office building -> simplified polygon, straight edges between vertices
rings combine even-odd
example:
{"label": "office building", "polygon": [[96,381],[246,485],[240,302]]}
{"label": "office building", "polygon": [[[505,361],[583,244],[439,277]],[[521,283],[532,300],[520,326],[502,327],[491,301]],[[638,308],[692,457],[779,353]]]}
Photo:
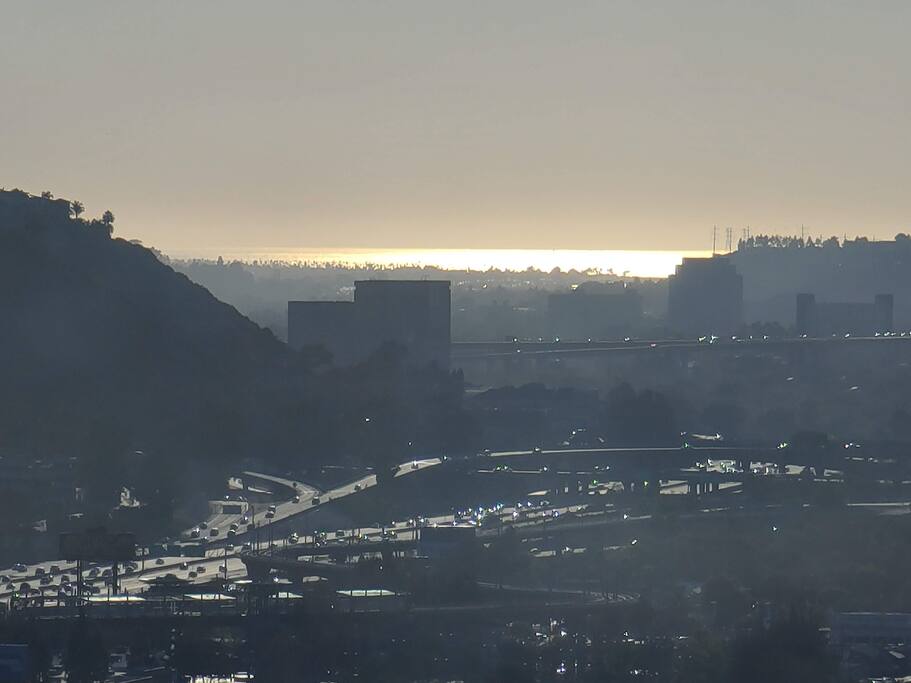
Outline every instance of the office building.
{"label": "office building", "polygon": [[451,333],[451,294],[449,281],[366,280],[355,282],[354,303],[360,329],[369,348],[387,342],[393,342],[401,345],[407,349],[410,359],[417,364],[435,363],[441,367],[449,368]]}
{"label": "office building", "polygon": [[642,306],[640,296],[636,291],[621,284],[605,284],[592,282],[583,284],[568,292],[551,293],[548,297],[547,311],[549,332],[553,337],[566,340],[607,339],[622,337],[630,333],[642,319]]}
{"label": "office building", "polygon": [[818,302],[814,294],[802,293],[796,296],[796,332],[813,337],[850,334],[859,335],[872,335],[877,333],[893,331],[893,296],[889,294],[877,294],[872,303],[841,302]]}
{"label": "office building", "polygon": [[668,323],[673,332],[687,336],[718,335],[730,335],[736,333],[742,322],[743,296],[743,280],[735,267],[725,256],[714,256],[706,258],[685,258],[668,280]]}
{"label": "office building", "polygon": [[434,363],[445,369],[449,369],[451,333],[451,294],[449,281],[364,280],[355,282],[354,300],[350,302],[288,302],[288,344],[297,349],[310,345],[322,345],[332,354],[336,363],[342,365],[363,361],[384,343],[395,343],[405,348],[410,362],[419,365]]}

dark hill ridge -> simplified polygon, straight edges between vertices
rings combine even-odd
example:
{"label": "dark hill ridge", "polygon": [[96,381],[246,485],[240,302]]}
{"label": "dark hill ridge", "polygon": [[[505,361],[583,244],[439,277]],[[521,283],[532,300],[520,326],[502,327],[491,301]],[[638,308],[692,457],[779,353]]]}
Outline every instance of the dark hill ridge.
{"label": "dark hill ridge", "polygon": [[[72,218],[66,201],[31,196],[20,191],[0,191],[0,381],[0,447],[72,449],[97,430],[118,432],[135,447],[158,442],[190,449],[230,448],[244,452],[246,438],[262,438],[263,410],[283,393],[307,380],[296,356],[283,343],[156,258],[149,249],[111,236],[109,224]],[[231,440],[202,433],[213,429],[213,422],[230,428]]]}
{"label": "dark hill ridge", "polygon": [[[15,191],[0,191],[0,451],[84,457],[141,450],[177,470],[188,464],[228,467],[238,459],[253,457],[277,467],[293,467],[345,458],[374,462],[385,451],[395,458],[409,442],[415,451],[438,452],[468,438],[461,424],[462,378],[431,368],[414,368],[402,363],[402,350],[386,348],[365,363],[351,368],[314,367],[321,354],[297,352],[159,260],[150,249],[112,236],[112,215],[99,222],[71,216],[72,203]],[[388,414],[382,431],[362,434],[365,414]]]}
{"label": "dark hill ridge", "polygon": [[[217,340],[220,353],[232,356],[234,361],[269,362],[286,357],[285,345],[198,285],[159,261],[149,249],[121,239],[113,239],[99,223],[75,220],[58,210],[61,201],[26,196],[24,200],[18,192],[0,192],[0,230],[3,288],[0,292],[4,306],[16,306],[32,323],[71,322],[84,329],[97,317],[123,321],[123,316],[135,318],[137,330],[122,324],[116,329],[105,329],[105,336],[95,339],[95,349],[117,351],[119,336],[159,330],[170,346],[211,344]],[[68,352],[69,340],[57,339],[41,326],[29,342],[57,357]],[[78,301],[62,301],[61,294],[95,306],[78,311],[69,307]],[[77,350],[91,358],[92,348]],[[193,353],[214,349],[192,348]],[[206,362],[202,353],[194,361]],[[80,314],[92,317],[80,320]],[[56,210],[46,210],[48,203]],[[93,298],[83,296],[91,291]]]}

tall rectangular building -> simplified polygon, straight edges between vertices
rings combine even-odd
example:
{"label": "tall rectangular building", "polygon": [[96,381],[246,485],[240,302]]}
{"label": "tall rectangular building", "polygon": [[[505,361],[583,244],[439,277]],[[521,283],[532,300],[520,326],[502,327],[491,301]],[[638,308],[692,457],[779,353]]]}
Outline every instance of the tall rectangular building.
{"label": "tall rectangular building", "polygon": [[729,335],[735,333],[742,323],[743,295],[743,280],[733,264],[725,256],[713,256],[709,258],[685,258],[668,280],[668,324],[674,332],[688,336],[717,335]]}
{"label": "tall rectangular building", "polygon": [[297,350],[307,345],[322,345],[330,352],[337,364],[344,365],[363,361],[387,341],[405,347],[409,362],[420,365],[434,363],[447,370],[450,363],[451,321],[451,294],[449,281],[365,280],[355,282],[354,301],[291,301],[288,305],[288,344]]}
{"label": "tall rectangular building", "polygon": [[435,363],[442,368],[449,369],[451,334],[451,298],[450,281],[436,280],[366,280],[356,282],[354,300],[361,329],[369,344],[375,348],[385,342],[394,342],[405,347],[411,360],[417,364]]}

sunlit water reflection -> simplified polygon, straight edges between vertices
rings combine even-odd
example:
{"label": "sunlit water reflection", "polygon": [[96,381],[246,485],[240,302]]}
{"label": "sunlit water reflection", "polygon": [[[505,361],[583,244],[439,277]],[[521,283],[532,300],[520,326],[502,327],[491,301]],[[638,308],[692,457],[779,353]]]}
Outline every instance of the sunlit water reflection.
{"label": "sunlit water reflection", "polygon": [[433,266],[449,270],[463,270],[484,271],[493,268],[502,270],[521,271],[531,268],[547,272],[553,269],[587,271],[646,277],[663,277],[671,274],[684,256],[706,256],[706,251],[593,250],[464,249],[224,249],[212,248],[193,252],[177,251],[167,252],[174,258],[201,258],[214,259],[220,256],[227,260],[279,262],[310,264],[342,264],[352,266]]}

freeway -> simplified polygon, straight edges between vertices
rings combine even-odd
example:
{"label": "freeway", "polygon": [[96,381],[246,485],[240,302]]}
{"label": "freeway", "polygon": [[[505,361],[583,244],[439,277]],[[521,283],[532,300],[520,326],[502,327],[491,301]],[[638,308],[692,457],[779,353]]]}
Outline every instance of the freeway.
{"label": "freeway", "polygon": [[[740,453],[755,452],[759,449],[747,447],[722,445],[684,445],[682,446],[631,447],[607,447],[544,449],[537,448],[528,450],[498,451],[483,454],[493,458],[502,458],[523,456],[572,455],[623,454],[635,455],[661,453],[701,453],[705,454],[718,453]],[[773,451],[769,448],[764,450]]]}
{"label": "freeway", "polygon": [[[585,514],[586,505],[551,505],[545,501],[534,505],[525,499],[516,503],[393,522],[386,526],[375,526],[334,531],[330,536],[332,548],[347,543],[393,539],[414,543],[420,527],[459,524],[469,524],[481,527],[480,535],[495,533],[498,526],[509,524],[521,532],[534,533],[538,524],[548,523],[551,529],[564,525],[588,524],[578,515]],[[230,581],[247,575],[241,554],[250,532],[242,530],[236,537],[209,544],[205,557],[182,557],[174,556],[146,558],[145,563],[122,576],[122,589],[132,595],[144,591],[151,580],[169,575],[195,583],[202,583],[226,572]],[[370,474],[322,492],[300,482],[253,473],[244,474],[288,488],[287,494],[298,491],[299,503],[293,500],[276,501],[274,520],[291,519],[377,486],[376,475]],[[706,459],[705,473],[734,475],[735,460],[721,460],[719,454],[736,455],[743,450],[724,446],[706,445],[687,448],[677,447],[626,449],[614,448],[504,451],[482,454],[495,462],[523,456],[550,455],[641,453],[688,453]],[[26,582],[34,595],[41,590],[53,597],[76,581],[74,563],[45,561],[28,567],[0,571],[0,600],[6,600]],[[317,540],[311,535],[300,539],[300,543],[290,543],[288,539],[280,539],[275,550],[288,557],[320,554],[308,546]],[[427,458],[401,463],[394,477],[404,477],[441,465],[443,458]],[[908,514],[907,501],[871,503],[862,506],[882,514]],[[98,565],[87,569],[86,582],[104,593],[109,566]],[[662,493],[682,493],[686,485],[673,477],[662,486]],[[800,474],[802,467],[788,465],[785,471],[792,476]],[[723,482],[718,488],[728,490],[728,486]]]}
{"label": "freeway", "polygon": [[[232,515],[216,514],[207,521],[220,531],[220,536],[208,545],[205,558],[170,557],[150,559],[148,568],[123,576],[123,587],[130,591],[144,587],[143,581],[170,573],[193,580],[204,581],[212,576],[212,571],[223,563],[237,558],[243,544],[252,540],[252,533],[241,526],[235,537],[227,538],[228,525],[243,519],[245,513]],[[261,481],[272,482],[291,491],[298,491],[299,503],[293,499],[276,502],[272,521],[287,520],[307,513],[317,508],[377,486],[376,475],[370,474],[323,492],[297,481],[253,472],[245,472],[245,476]],[[385,527],[377,526],[335,531],[332,536],[336,541],[374,540],[394,534],[404,540],[415,540],[417,527],[450,524],[470,520],[479,525],[480,520],[468,510],[460,514],[448,514],[395,522]],[[621,449],[617,448],[501,451],[487,454],[492,459],[534,455],[557,455],[621,453],[670,453],[693,452],[705,456],[733,450],[727,447],[698,446],[688,449],[678,447]],[[75,582],[75,564],[56,561],[35,564],[22,572],[8,570],[3,573],[10,581],[0,581],[0,597],[6,597],[24,581],[37,590],[41,578],[38,573],[49,574],[56,565],[56,575],[67,571],[67,583]],[[440,458],[427,458],[403,462],[394,476],[404,477],[439,465],[444,461]],[[528,515],[530,503],[500,507],[499,514],[503,519],[514,520]],[[558,515],[574,511],[573,506],[548,507],[548,514]],[[99,566],[96,581],[101,581],[108,566]],[[61,587],[60,578],[46,585],[48,590]],[[197,577],[190,577],[188,573],[201,566],[207,570],[197,573]],[[312,543],[315,538],[306,536],[300,539],[301,544]],[[229,574],[241,568],[235,563],[230,563]],[[278,545],[287,545],[287,539],[280,539]]]}
{"label": "freeway", "polygon": [[[219,573],[224,576],[223,565],[227,564],[227,578],[231,580],[247,576],[239,556],[240,544],[252,538],[252,533],[241,528],[234,538],[220,538],[209,546],[204,557],[171,556],[147,559],[142,567],[121,574],[121,589],[133,595],[146,589],[150,580],[172,574],[176,577],[198,583],[206,582]],[[59,561],[46,561],[25,566],[0,571],[0,602],[7,602],[14,592],[20,592],[23,584],[27,584],[32,595],[43,594],[54,596],[76,582],[76,563]],[[276,503],[273,522],[302,515],[319,507],[376,486],[376,475],[367,475],[315,496],[301,497],[298,504],[293,499]],[[101,589],[110,583],[111,565],[98,564],[86,568],[84,583]],[[407,461],[400,465],[394,477],[408,476],[443,463],[441,457]],[[257,477],[298,490],[302,496],[318,492],[314,487],[290,480],[253,473]],[[231,522],[242,518],[244,514],[230,514],[217,513],[208,519],[224,529],[226,535]],[[345,536],[382,534],[383,528],[345,531]],[[312,537],[303,540],[313,541]]]}
{"label": "freeway", "polygon": [[[241,477],[236,477],[229,480],[229,488],[242,491],[252,489],[261,494],[276,493],[275,489],[288,491],[288,499],[277,501],[275,517],[279,519],[292,515],[300,509],[295,507],[294,499],[309,500],[319,495],[319,490],[312,486],[290,479],[246,470]],[[200,538],[223,539],[227,537],[232,524],[236,524],[239,530],[248,523],[256,521],[256,506],[235,498],[209,502],[213,513],[206,520],[181,534],[186,539]],[[251,482],[263,482],[274,485],[271,489],[254,489]]]}
{"label": "freeway", "polygon": [[[290,519],[307,513],[315,509],[376,486],[377,479],[375,474],[370,474],[308,498],[301,497],[300,502],[287,501],[276,504],[274,514],[269,520],[273,523]],[[400,464],[394,477],[398,478],[422,471],[439,465],[444,461],[440,458],[426,458],[413,460]],[[242,527],[233,538],[226,541],[234,543],[251,540],[255,532]]]}
{"label": "freeway", "polygon": [[698,339],[670,339],[664,338],[597,341],[561,341],[452,342],[452,360],[475,360],[514,357],[518,354],[525,356],[547,356],[588,355],[610,353],[638,353],[659,350],[714,350],[740,348],[788,348],[838,344],[856,345],[873,343],[884,344],[911,342],[911,333],[899,332],[886,335],[863,336],[799,337],[777,338],[753,337],[714,338],[709,336]]}
{"label": "freeway", "polygon": [[[169,575],[192,582],[203,582],[225,574],[222,568],[226,561],[228,568],[227,579],[242,578],[245,574],[243,564],[232,554],[226,558],[214,558],[161,557],[145,562],[146,567],[133,570],[121,569],[120,585],[123,593],[136,594],[148,588],[149,581]],[[21,592],[22,584],[27,584],[34,595],[40,593],[50,597],[74,592],[77,577],[75,563],[54,561],[27,566],[24,571],[9,570],[0,577],[4,580],[0,586],[0,601],[7,601],[14,592]],[[110,591],[111,565],[101,564],[85,568],[84,583],[95,588],[102,594]]]}

